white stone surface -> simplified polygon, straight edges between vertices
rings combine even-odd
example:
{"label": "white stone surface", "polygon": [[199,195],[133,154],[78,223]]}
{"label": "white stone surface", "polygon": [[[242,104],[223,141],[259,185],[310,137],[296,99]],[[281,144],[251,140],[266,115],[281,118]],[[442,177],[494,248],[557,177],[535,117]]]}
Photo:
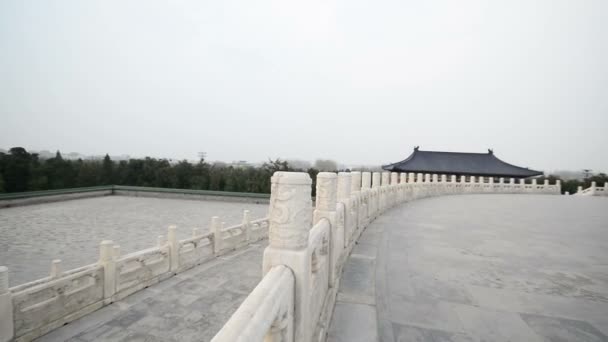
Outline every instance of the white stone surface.
{"label": "white stone surface", "polygon": [[[382,243],[368,254],[376,259],[376,284],[368,284],[370,276],[349,277],[345,271],[342,281],[350,286],[342,288],[351,292],[350,299],[355,298],[352,288],[365,295],[365,289],[375,287],[380,332],[383,341],[595,341],[608,341],[608,270],[605,266],[608,262],[608,212],[604,210],[608,202],[605,198],[573,198],[569,196],[483,195],[448,196],[412,202],[386,213],[368,227],[360,242],[368,231],[377,231]],[[357,267],[352,273],[373,274],[354,251],[347,263]],[[333,323],[343,322],[346,318],[336,316]],[[349,322],[350,326],[357,326],[356,322]],[[386,302],[386,307],[381,307],[380,302]]]}
{"label": "white stone surface", "polygon": [[268,204],[241,203],[113,196],[101,197],[0,209],[0,264],[9,268],[11,286],[48,276],[50,263],[55,259],[62,259],[62,269],[67,270],[96,262],[98,258],[98,247],[100,240],[109,239],[120,245],[123,254],[140,250],[156,245],[157,236],[167,234],[167,227],[173,224],[178,226],[177,235],[178,239],[189,237],[192,228],[198,228],[201,233],[207,232],[211,216],[217,215],[229,225],[241,223],[243,209],[250,209],[252,220],[267,216]]}

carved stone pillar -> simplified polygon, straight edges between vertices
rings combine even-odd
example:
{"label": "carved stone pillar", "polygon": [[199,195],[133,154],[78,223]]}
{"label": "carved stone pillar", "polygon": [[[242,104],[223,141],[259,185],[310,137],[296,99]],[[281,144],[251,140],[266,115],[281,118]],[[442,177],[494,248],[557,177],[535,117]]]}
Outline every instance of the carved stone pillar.
{"label": "carved stone pillar", "polygon": [[372,175],[372,188],[380,187],[381,185],[381,173],[379,172],[373,172]]}
{"label": "carved stone pillar", "polygon": [[[344,227],[343,225],[344,219],[341,213],[337,212],[337,197],[338,193],[337,184],[338,178],[336,174],[331,172],[321,172],[317,175],[316,190],[316,205],[313,217],[313,224],[317,223],[322,219],[327,219],[330,223],[330,238],[329,242],[330,248],[329,284],[332,288],[337,280],[336,276],[338,273],[338,261],[343,250],[344,242]],[[340,208],[343,213],[344,208],[341,204]]]}
{"label": "carved stone pillar", "polygon": [[0,341],[4,342],[7,341],[11,341],[14,336],[14,324],[12,299],[12,295],[9,289],[8,267],[0,266]]}
{"label": "carved stone pillar", "polygon": [[307,173],[299,172],[275,172],[271,179],[271,195],[269,209],[269,246],[264,250],[263,267],[264,274],[268,273],[271,268],[276,265],[285,265],[291,269],[295,278],[294,325],[296,342],[310,342],[313,329],[310,314],[310,294],[311,256],[308,249],[309,232],[312,222],[311,179]]}
{"label": "carved stone pillar", "polygon": [[391,172],[390,175],[391,179],[390,180],[390,185],[395,185],[399,183],[399,173],[393,172]]}
{"label": "carved stone pillar", "polygon": [[351,174],[351,214],[353,225],[353,234],[347,238],[352,239],[355,233],[358,229],[361,223],[362,216],[361,203],[361,194],[362,178],[361,172],[353,171]]}
{"label": "carved stone pillar", "polygon": [[98,264],[103,267],[104,271],[104,303],[109,304],[113,302],[113,297],[115,293],[116,289],[116,267],[113,250],[114,243],[110,240],[103,240],[100,244],[100,255],[99,259]]}
{"label": "carved stone pillar", "polygon": [[362,172],[362,185],[361,196],[362,216],[362,225],[366,225],[372,213],[371,193],[370,189],[371,189],[372,176],[370,172]]}
{"label": "carved stone pillar", "polygon": [[362,172],[362,183],[361,188],[364,189],[369,189],[371,186],[371,173],[369,172]]}
{"label": "carved stone pillar", "polygon": [[377,217],[378,213],[380,209],[380,196],[381,178],[382,172],[372,172],[372,190],[370,194],[370,204],[371,214],[374,218]]}
{"label": "carved stone pillar", "polygon": [[387,171],[385,171],[381,173],[381,186],[386,186],[390,185],[391,172]]}
{"label": "carved stone pillar", "polygon": [[361,190],[362,184],[361,172],[356,171],[352,171],[354,172],[351,172],[351,193],[358,192]]}
{"label": "carved stone pillar", "polygon": [[343,205],[343,219],[342,221],[343,225],[342,230],[343,230],[341,242],[341,247],[342,249],[347,246],[356,225],[354,222],[355,218],[351,213],[351,184],[352,182],[351,177],[352,177],[351,173],[345,172],[341,172],[338,174],[337,197],[337,201]]}

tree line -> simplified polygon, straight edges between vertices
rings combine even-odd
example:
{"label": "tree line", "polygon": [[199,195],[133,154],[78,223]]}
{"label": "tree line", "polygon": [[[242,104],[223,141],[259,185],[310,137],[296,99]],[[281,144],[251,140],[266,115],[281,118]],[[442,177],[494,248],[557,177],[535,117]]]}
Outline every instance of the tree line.
{"label": "tree line", "polygon": [[291,168],[287,162],[279,159],[269,161],[260,166],[236,167],[220,163],[209,163],[202,159],[195,164],[185,160],[173,163],[166,159],[147,158],[114,161],[107,154],[102,160],[74,160],[64,159],[58,150],[54,158],[40,159],[36,153],[30,153],[21,147],[13,147],[6,153],[0,153],[0,192],[19,192],[105,185],[120,185],[223,191],[259,193],[270,193],[270,177],[276,171],[308,171],[314,179],[318,171],[312,168],[305,170]]}
{"label": "tree line", "polygon": [[[233,166],[220,163],[209,163],[202,159],[195,164],[185,160],[173,163],[166,159],[147,158],[113,161],[107,154],[102,160],[74,160],[64,159],[58,150],[54,158],[40,159],[36,153],[30,153],[21,147],[13,147],[6,153],[0,152],[0,192],[17,192],[108,185],[121,185],[238,192],[261,193],[270,193],[270,178],[275,171],[303,171],[309,173],[313,181],[313,193],[316,176],[320,169],[324,171],[337,171],[330,168],[337,168],[336,162],[320,160],[313,167],[301,168],[309,165],[303,165],[299,168],[293,167],[286,161],[278,159],[269,161],[259,166]],[[575,193],[578,186],[589,187],[592,181],[596,181],[598,186],[602,186],[608,179],[607,174],[602,173],[580,180],[562,180],[562,192]],[[560,178],[555,176],[547,176],[551,183]]]}

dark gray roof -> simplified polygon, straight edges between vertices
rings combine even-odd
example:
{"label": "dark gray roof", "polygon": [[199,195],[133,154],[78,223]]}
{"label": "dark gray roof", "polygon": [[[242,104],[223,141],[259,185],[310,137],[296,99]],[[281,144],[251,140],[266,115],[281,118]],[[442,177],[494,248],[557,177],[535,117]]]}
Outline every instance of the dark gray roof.
{"label": "dark gray roof", "polygon": [[383,166],[384,170],[396,172],[437,173],[452,175],[472,175],[521,178],[542,175],[543,172],[517,166],[505,162],[499,159],[493,154],[492,150],[488,150],[488,153],[468,153],[454,152],[422,151],[417,148],[415,148],[413,153],[406,159],[396,163]]}

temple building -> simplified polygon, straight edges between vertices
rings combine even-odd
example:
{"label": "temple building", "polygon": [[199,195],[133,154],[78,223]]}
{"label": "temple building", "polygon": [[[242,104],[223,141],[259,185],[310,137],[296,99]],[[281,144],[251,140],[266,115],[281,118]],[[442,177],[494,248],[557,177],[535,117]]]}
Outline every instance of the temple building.
{"label": "temple building", "polygon": [[463,176],[491,177],[496,178],[514,178],[518,179],[543,175],[543,172],[513,165],[505,162],[496,157],[491,149],[488,149],[488,153],[474,153],[452,152],[430,151],[420,151],[418,145],[408,158],[399,162],[383,166],[382,168],[387,171],[396,172],[440,174]]}

